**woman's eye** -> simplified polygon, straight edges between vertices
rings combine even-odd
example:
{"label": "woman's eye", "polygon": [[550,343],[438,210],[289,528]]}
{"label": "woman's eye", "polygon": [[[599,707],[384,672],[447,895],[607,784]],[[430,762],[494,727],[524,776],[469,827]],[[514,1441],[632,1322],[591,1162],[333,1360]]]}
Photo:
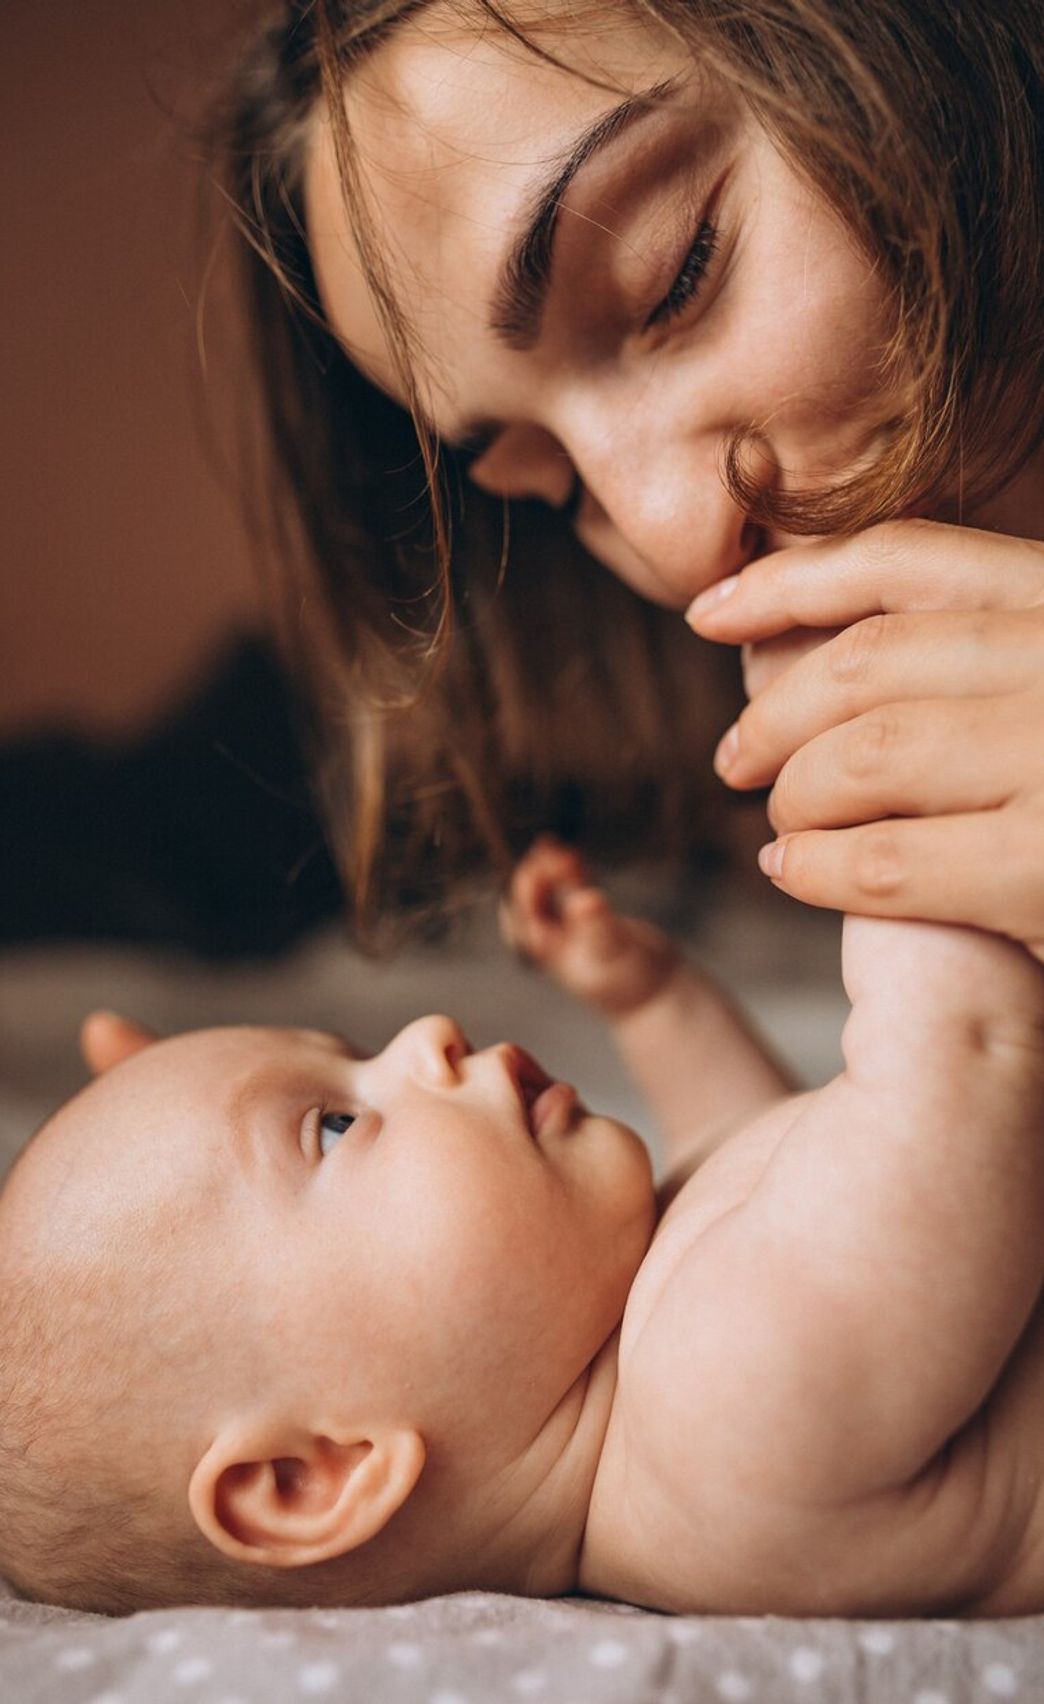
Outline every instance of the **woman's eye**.
{"label": "woman's eye", "polygon": [[326,1112],[321,1115],[319,1123],[319,1150],[324,1157],[351,1126],[354,1122],[356,1115],[342,1112]]}
{"label": "woman's eye", "polygon": [[717,249],[719,241],[719,232],[716,226],[705,220],[701,225],[671,288],[646,321],[646,329],[666,323],[678,316],[697,295]]}

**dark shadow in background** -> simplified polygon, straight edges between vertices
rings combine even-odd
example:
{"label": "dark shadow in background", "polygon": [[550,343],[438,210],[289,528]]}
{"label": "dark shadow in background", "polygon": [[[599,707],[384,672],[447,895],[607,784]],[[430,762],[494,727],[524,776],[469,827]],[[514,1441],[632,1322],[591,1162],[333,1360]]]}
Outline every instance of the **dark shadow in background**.
{"label": "dark shadow in background", "polygon": [[215,322],[211,363],[205,363],[198,314],[211,237],[199,224],[206,180],[199,161],[198,120],[238,19],[253,14],[261,0],[97,0],[87,8],[75,0],[6,0],[0,77],[0,147],[7,167],[0,286],[5,335],[0,454],[4,485],[0,541],[0,942],[115,941],[175,944],[214,959],[275,952],[341,908],[337,882],[309,798],[289,694],[263,637],[251,552],[224,461],[235,462],[228,406],[247,394],[222,326]]}
{"label": "dark shadow in background", "polygon": [[205,682],[151,732],[125,745],[100,744],[72,734],[32,735],[0,747],[0,944],[83,939],[176,945],[213,959],[276,953],[342,909],[339,882],[310,802],[291,701],[270,649],[259,639],[232,643]]}

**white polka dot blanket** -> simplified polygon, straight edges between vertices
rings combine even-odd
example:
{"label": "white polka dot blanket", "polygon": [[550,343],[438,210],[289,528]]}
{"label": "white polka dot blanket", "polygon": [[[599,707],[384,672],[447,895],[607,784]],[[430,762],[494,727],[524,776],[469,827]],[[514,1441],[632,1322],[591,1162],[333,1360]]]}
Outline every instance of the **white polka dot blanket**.
{"label": "white polka dot blanket", "polygon": [[263,1611],[183,1609],[113,1620],[0,1599],[0,1698],[7,1704],[290,1704],[315,1700],[336,1704],[693,1704],[996,1704],[1003,1699],[1038,1704],[1044,1699],[1044,1616],[999,1622],[870,1623],[762,1618],[675,1618],[583,1599],[531,1600],[484,1593],[465,1593],[378,1610]]}

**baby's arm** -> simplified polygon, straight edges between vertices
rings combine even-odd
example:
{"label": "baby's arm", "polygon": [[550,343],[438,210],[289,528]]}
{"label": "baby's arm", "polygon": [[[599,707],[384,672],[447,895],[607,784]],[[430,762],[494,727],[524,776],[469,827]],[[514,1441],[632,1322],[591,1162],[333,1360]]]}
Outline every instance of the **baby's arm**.
{"label": "baby's arm", "polygon": [[501,913],[504,937],[569,992],[599,1012],[608,1022],[620,1055],[662,1129],[669,1171],[700,1163],[736,1125],[784,1095],[794,1086],[713,980],[686,962],[666,934],[648,923],[617,914],[605,893],[594,886],[578,853],[546,837],[537,842],[517,868]]}
{"label": "baby's arm", "polygon": [[[1044,971],[1018,946],[965,929],[850,917],[845,924],[844,969],[853,1009],[845,1035],[846,1070],[823,1090],[807,1097],[747,1201],[699,1237],[660,1320],[646,1379],[678,1397],[674,1420],[691,1413],[697,1445],[719,1462],[755,1464],[762,1489],[840,1501],[893,1491],[924,1497],[917,1477],[989,1397],[1040,1298],[1044,1269]],[[715,1405],[698,1409],[698,1394],[715,1390]]]}

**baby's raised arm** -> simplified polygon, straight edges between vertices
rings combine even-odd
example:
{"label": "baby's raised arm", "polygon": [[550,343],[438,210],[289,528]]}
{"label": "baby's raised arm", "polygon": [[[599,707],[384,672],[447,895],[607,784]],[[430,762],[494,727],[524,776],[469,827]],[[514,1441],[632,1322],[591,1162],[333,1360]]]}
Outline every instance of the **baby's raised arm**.
{"label": "baby's raised arm", "polygon": [[618,914],[604,891],[594,886],[582,858],[573,850],[548,837],[537,842],[518,867],[502,909],[502,928],[507,940],[567,990],[597,1010],[609,1024],[620,1055],[663,1131],[669,1171],[698,1165],[736,1125],[787,1093],[794,1085],[714,981],[686,961],[666,934],[649,923]]}
{"label": "baby's raised arm", "polygon": [[[845,923],[844,973],[854,1007],[844,1037],[846,1068],[829,1086],[805,1099],[748,1199],[695,1241],[650,1340],[642,1383],[667,1395],[664,1425],[685,1423],[707,1460],[754,1464],[762,1493],[843,1502],[887,1493],[926,1496],[918,1477],[983,1406],[1026,1328],[1044,1282],[1044,971],[1020,947],[971,930],[851,917]],[[714,1405],[698,1400],[711,1387]]]}

